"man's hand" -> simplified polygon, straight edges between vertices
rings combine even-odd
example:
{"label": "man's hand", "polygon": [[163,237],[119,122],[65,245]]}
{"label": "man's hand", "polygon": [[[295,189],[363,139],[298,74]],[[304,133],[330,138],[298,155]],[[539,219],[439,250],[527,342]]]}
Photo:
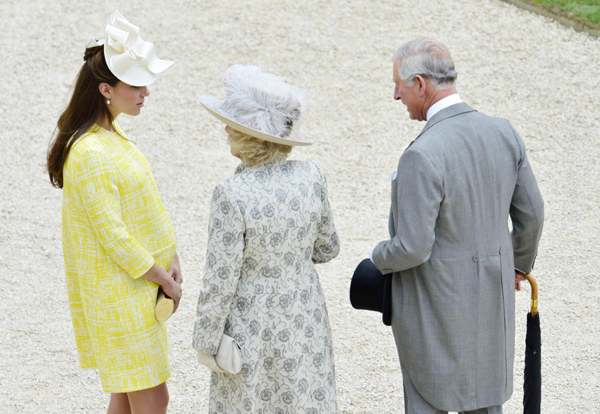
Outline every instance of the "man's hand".
{"label": "man's hand", "polygon": [[521,282],[526,280],[524,274],[516,270],[515,271],[515,286],[517,291],[520,291],[521,289]]}

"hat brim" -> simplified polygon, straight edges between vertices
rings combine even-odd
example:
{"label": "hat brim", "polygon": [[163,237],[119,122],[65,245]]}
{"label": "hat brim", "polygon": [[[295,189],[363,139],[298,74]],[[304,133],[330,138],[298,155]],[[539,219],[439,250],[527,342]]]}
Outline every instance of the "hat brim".
{"label": "hat brim", "polygon": [[248,127],[238,123],[219,112],[217,108],[213,107],[210,102],[204,101],[201,96],[200,102],[209,113],[230,127],[240,132],[259,139],[283,145],[304,146],[312,145],[312,142],[294,140],[268,134]]}

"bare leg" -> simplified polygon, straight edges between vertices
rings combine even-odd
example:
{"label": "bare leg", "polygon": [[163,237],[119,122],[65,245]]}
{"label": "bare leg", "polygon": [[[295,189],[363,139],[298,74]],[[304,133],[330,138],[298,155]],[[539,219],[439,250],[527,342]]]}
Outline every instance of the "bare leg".
{"label": "bare leg", "polygon": [[169,400],[169,396],[166,382],[155,387],[143,390],[128,393],[129,405],[130,405],[132,414],[166,414]]}
{"label": "bare leg", "polygon": [[112,393],[110,401],[108,408],[107,414],[131,414],[131,411],[128,397],[126,393]]}

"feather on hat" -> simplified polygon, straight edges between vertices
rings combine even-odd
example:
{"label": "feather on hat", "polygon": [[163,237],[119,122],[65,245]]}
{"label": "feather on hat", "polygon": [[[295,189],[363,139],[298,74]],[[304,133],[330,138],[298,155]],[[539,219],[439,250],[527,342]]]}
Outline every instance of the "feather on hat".
{"label": "feather on hat", "polygon": [[227,70],[222,82],[226,95],[224,101],[220,101],[212,96],[200,96],[200,103],[214,116],[232,128],[256,138],[285,145],[296,145],[300,146],[312,144],[301,137],[298,131],[302,116],[307,106],[307,95],[304,91],[285,82],[283,78],[267,72],[258,66],[248,65],[234,65]]}

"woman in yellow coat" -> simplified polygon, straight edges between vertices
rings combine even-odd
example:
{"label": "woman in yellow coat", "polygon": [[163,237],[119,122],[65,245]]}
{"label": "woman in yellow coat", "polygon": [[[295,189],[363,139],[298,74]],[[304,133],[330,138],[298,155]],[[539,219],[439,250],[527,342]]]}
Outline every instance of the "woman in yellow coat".
{"label": "woman in yellow coat", "polygon": [[152,44],[141,39],[136,28],[117,11],[110,17],[105,30],[106,38],[88,45],[70,104],[58,120],[58,132],[48,154],[48,170],[52,184],[63,189],[63,246],[67,289],[81,367],[98,369],[104,391],[111,393],[108,413],[165,413],[169,401],[166,381],[169,376],[167,335],[165,323],[156,321],[154,312],[159,285],[178,304],[181,297],[181,273],[177,255],[174,229],[159,196],[148,162],[115,121],[118,114],[138,115],[149,93],[147,86],[154,80],[155,76],[173,63],[156,58]]}

